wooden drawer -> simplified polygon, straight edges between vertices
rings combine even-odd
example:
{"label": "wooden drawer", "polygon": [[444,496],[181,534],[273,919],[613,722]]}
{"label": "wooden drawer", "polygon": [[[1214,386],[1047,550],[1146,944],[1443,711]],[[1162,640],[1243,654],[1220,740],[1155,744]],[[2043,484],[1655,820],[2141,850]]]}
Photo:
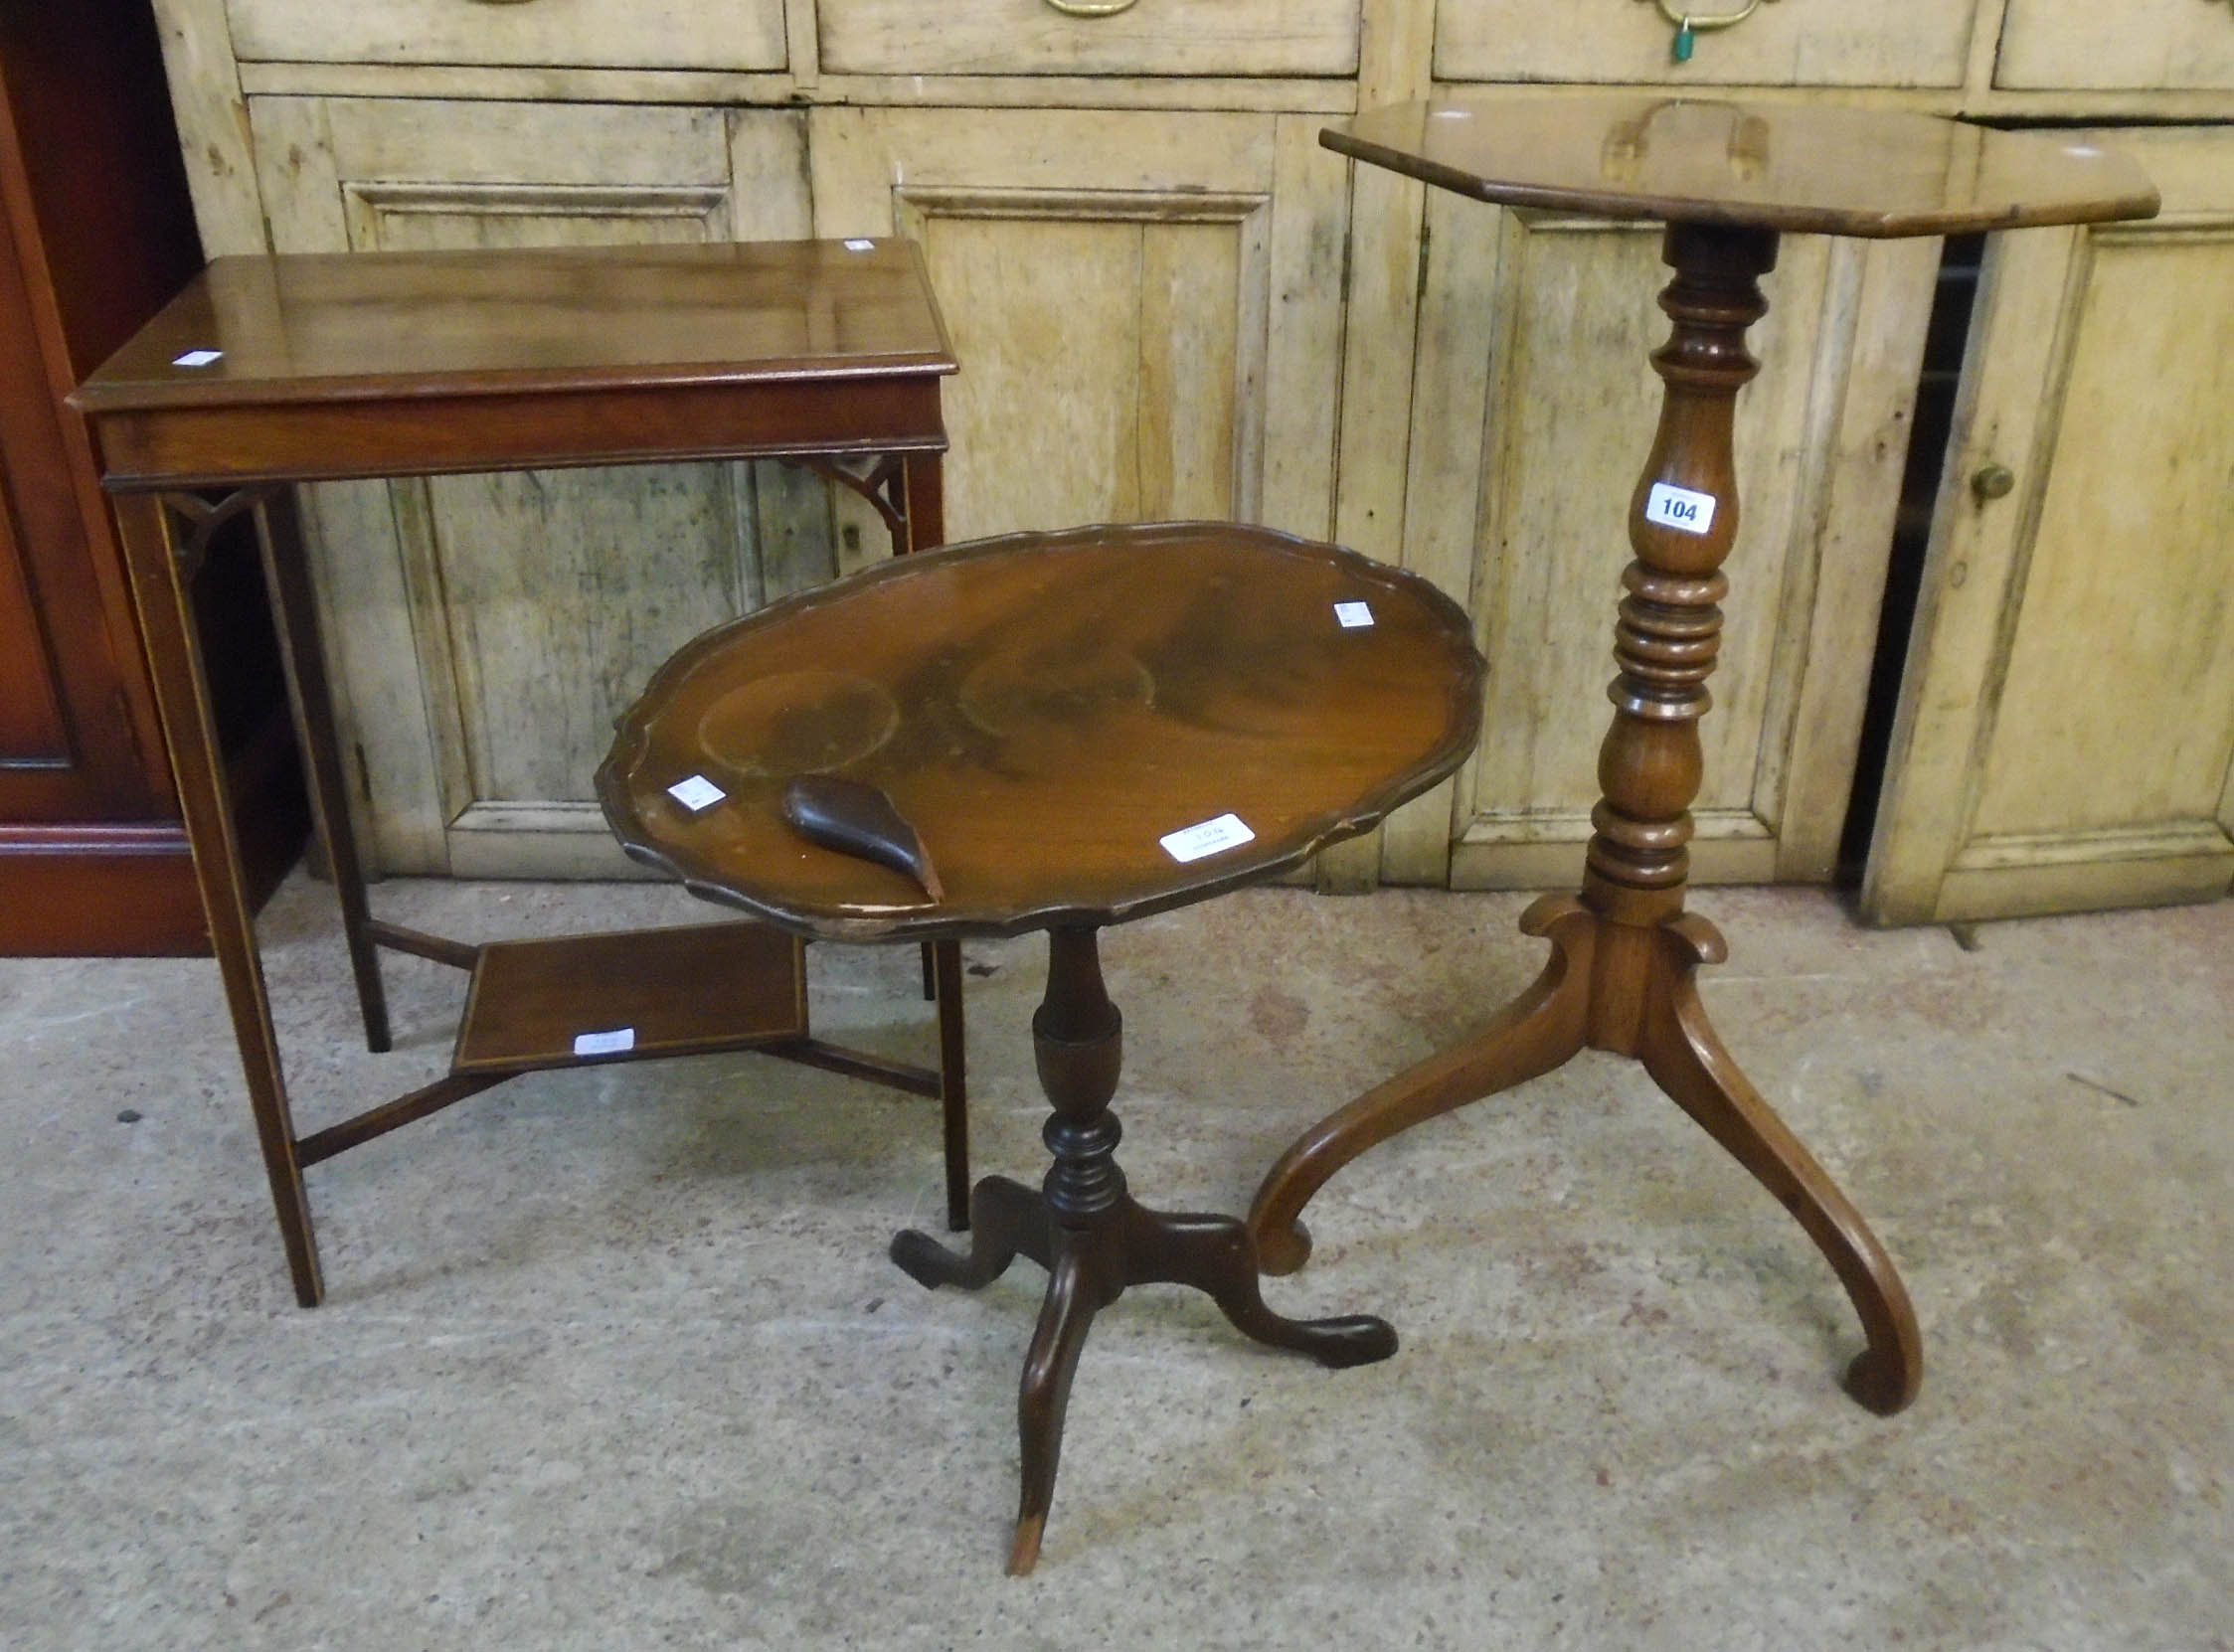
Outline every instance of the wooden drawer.
{"label": "wooden drawer", "polygon": [[2234,7],[2200,0],[2122,0],[2115,6],[2074,5],[2073,0],[2009,0],[1994,83],[2011,88],[2156,89],[2234,87]]}
{"label": "wooden drawer", "polygon": [[1104,16],[1071,16],[1049,0],[822,0],[819,11],[821,65],[826,72],[874,74],[1274,76],[1339,77],[1354,74],[1358,63],[1359,0],[1139,0],[1121,12]]}
{"label": "wooden drawer", "polygon": [[495,65],[736,70],[779,70],[785,63],[783,0],[347,0],[306,4],[301,0],[228,0],[235,54],[243,61]]}
{"label": "wooden drawer", "polygon": [[[1649,0],[1440,0],[1433,65],[1438,79],[1452,81],[1534,81],[1702,84],[1954,86],[1963,83],[1975,0],[1872,0],[1868,5],[1824,5],[1812,0],[1770,0],[1736,27],[1697,35],[1694,56],[1685,64],[1672,61],[1673,27]],[[1736,11],[1738,0],[1699,0],[1701,11]],[[2192,4],[2192,0],[2149,0],[2161,7]]]}

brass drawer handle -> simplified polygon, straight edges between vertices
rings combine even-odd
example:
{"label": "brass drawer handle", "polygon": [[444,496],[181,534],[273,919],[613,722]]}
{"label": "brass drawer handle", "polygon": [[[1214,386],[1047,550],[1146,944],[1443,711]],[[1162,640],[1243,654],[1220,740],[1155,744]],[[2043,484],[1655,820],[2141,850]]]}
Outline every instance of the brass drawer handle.
{"label": "brass drawer handle", "polygon": [[1046,0],[1046,4],[1067,15],[1083,18],[1098,18],[1116,15],[1131,8],[1138,0]]}
{"label": "brass drawer handle", "polygon": [[1696,34],[1731,28],[1752,16],[1764,0],[1746,0],[1740,9],[1724,13],[1697,14],[1671,0],[1655,0],[1660,12],[1677,30],[1671,50],[1673,60],[1680,64],[1692,58]]}

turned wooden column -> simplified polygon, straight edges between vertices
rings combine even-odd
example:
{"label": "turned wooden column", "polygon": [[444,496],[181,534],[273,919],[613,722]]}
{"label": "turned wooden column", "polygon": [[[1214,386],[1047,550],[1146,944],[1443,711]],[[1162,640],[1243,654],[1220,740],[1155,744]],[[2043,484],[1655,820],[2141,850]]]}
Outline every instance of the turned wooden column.
{"label": "turned wooden column", "polygon": [[1721,571],[1740,526],[1732,447],[1736,396],[1758,371],[1744,335],[1768,310],[1757,281],[1775,265],[1776,231],[1678,222],[1666,230],[1664,256],[1676,273],[1658,300],[1674,327],[1651,361],[1665,388],[1659,425],[1628,513],[1634,559],[1625,572],[1615,633],[1614,716],[1600,752],[1601,787],[1579,895],[1542,898],[1522,916],[1522,930],[1551,941],[1554,952],[1535,983],[1473,1036],[1377,1086],[1306,1131],[1267,1173],[1248,1219],[1264,1269],[1283,1274],[1302,1264],[1311,1242],[1298,1215],[1319,1186],[1363,1151],[1413,1125],[1552,1071],[1586,1047],[1633,1057],[1680,1106],[1794,1215],[1839,1276],[1862,1322],[1868,1346],[1848,1365],[1846,1387],[1867,1407],[1889,1413],[1911,1404],[1922,1378],[1922,1341],[1900,1276],[1857,1211],[1743,1074],[1717,1038],[1697,994],[1696,966],[1726,957],[1726,942],[1707,919],[1684,911],[1692,804],[1703,780],[1699,721],[1707,713],[1728,582]]}
{"label": "turned wooden column", "polygon": [[1092,1322],[1133,1283],[1174,1282],[1204,1290],[1238,1329],[1262,1343],[1307,1354],[1330,1369],[1370,1363],[1393,1355],[1397,1337],[1384,1321],[1364,1314],[1297,1322],[1276,1314],[1261,1300],[1257,1254],[1240,1220],[1211,1214],[1160,1212],[1136,1204],[1115,1156],[1122,1131],[1110,1107],[1121,1071],[1121,1014],[1108,996],[1099,959],[1099,931],[1085,924],[1052,927],[1046,993],[1032,1021],[1036,1067],[1052,1113],[1042,1131],[1053,1161],[1038,1193],[1004,1177],[985,1177],[972,1192],[970,1251],[958,1255],[916,1231],[896,1235],[890,1253],[900,1266],[926,1286],[983,1287],[1021,1254],[1049,1269],[1049,1281],[1019,1387],[1020,1497],[1007,1569],[1021,1576],[1036,1566],[1052,1500],[1072,1383]]}
{"label": "turned wooden column", "polygon": [[1083,1230],[1116,1209],[1125,1196],[1126,1181],[1114,1156],[1123,1131],[1111,1107],[1122,1066],[1121,1014],[1108,996],[1101,969],[1097,933],[1093,928],[1050,929],[1049,973],[1045,996],[1032,1019],[1035,1067],[1052,1111],[1041,1134],[1054,1160],[1042,1183],[1049,1216],[1068,1229]]}
{"label": "turned wooden column", "polygon": [[1628,514],[1634,560],[1626,571],[1615,635],[1618,675],[1608,690],[1616,710],[1598,760],[1603,797],[1596,807],[1580,899],[1606,921],[1595,949],[1589,1044],[1634,1056],[1641,1037],[1644,993],[1658,943],[1651,931],[1682,911],[1693,823],[1689,808],[1702,783],[1700,721],[1713,702],[1705,685],[1717,659],[1728,581],[1720,570],[1735,541],[1740,515],[1733,453],[1735,397],[1759,370],[1745,346],[1745,332],[1768,311],[1756,281],[1775,265],[1778,238],[1773,231],[1676,224],[1666,230],[1664,257],[1677,272],[1658,300],[1674,326],[1669,340],[1650,360],[1666,387],[1659,425]]}

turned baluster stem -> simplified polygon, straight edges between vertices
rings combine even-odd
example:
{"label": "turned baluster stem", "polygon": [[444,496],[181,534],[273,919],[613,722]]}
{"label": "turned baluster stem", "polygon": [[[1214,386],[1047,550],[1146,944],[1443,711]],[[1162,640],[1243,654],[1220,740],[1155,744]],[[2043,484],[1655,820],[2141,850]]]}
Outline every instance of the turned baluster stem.
{"label": "turned baluster stem", "polygon": [[1651,361],[1665,388],[1658,431],[1632,500],[1628,523],[1635,559],[1626,571],[1614,645],[1619,674],[1608,690],[1616,711],[1600,754],[1601,800],[1594,813],[1581,899],[1607,922],[1595,961],[1590,1043],[1633,1055],[1660,927],[1683,910],[1694,802],[1703,776],[1698,723],[1712,703],[1706,685],[1718,651],[1727,581],[1720,572],[1740,522],[1731,435],[1736,396],[1759,368],[1745,346],[1745,331],[1767,312],[1757,278],[1775,266],[1777,237],[1764,230],[1676,224],[1666,231],[1663,255],[1676,273],[1659,298],[1674,327]]}
{"label": "turned baluster stem", "polygon": [[1066,1227],[1081,1227],[1115,1209],[1125,1197],[1125,1181],[1114,1158],[1122,1130],[1110,1108],[1121,1069],[1121,1015],[1107,994],[1099,959],[1097,929],[1082,926],[1051,929],[1047,990],[1033,1021],[1036,1068],[1053,1112],[1042,1132],[1055,1161],[1043,1183],[1049,1210]]}

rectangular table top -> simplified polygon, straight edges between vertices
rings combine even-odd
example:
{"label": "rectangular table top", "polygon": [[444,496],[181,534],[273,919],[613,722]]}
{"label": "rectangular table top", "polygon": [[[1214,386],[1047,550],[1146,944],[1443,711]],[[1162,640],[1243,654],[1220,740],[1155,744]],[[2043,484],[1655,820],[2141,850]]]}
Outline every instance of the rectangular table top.
{"label": "rectangular table top", "polygon": [[88,413],[294,403],[392,402],[424,397],[946,375],[957,366],[916,248],[902,239],[660,247],[228,256],[216,260],[83,385],[73,400]]}

